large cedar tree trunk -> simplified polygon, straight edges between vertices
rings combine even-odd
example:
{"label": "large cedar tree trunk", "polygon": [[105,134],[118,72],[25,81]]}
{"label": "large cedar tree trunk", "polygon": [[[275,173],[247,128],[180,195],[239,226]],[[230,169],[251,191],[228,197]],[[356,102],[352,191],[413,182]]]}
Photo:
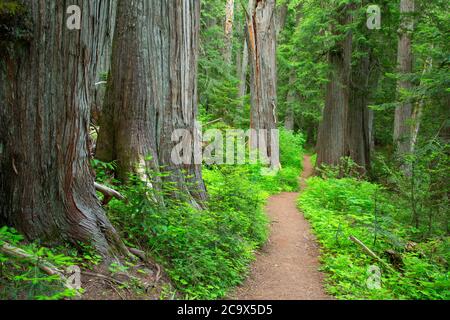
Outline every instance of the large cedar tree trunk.
{"label": "large cedar tree trunk", "polygon": [[[271,130],[277,128],[276,110],[277,100],[277,79],[276,56],[276,25],[275,20],[276,0],[259,0],[250,2],[252,5],[247,15],[247,38],[249,53],[249,61],[251,68],[251,112],[250,119],[251,129],[260,130],[260,129],[267,130],[266,141],[267,150],[259,150],[266,156],[273,157],[271,148],[272,142]],[[257,138],[253,136],[250,144],[252,149],[257,149]],[[272,168],[280,165],[277,163],[271,163]]]}
{"label": "large cedar tree trunk", "polygon": [[88,131],[90,108],[93,98],[97,56],[96,50],[99,44],[101,26],[110,18],[102,8],[108,5],[109,0],[81,1],[71,1],[82,9],[81,30],[69,30],[66,26],[67,8],[62,1],[41,1],[27,0],[22,2],[29,13],[30,39],[2,43],[0,66],[0,223],[15,227],[30,239],[38,239],[53,243],[63,241],[91,243],[103,256],[110,256],[115,250],[126,251],[101,207],[94,188],[94,177],[89,165],[88,144]]}
{"label": "large cedar tree trunk", "polygon": [[[326,89],[325,107],[323,111],[322,121],[319,127],[317,146],[317,165],[319,168],[322,164],[331,165],[339,165],[342,157],[348,156],[346,139],[347,131],[347,117],[349,106],[349,91],[351,67],[352,39],[352,35],[349,31],[345,38],[338,43],[328,54],[328,59],[330,67],[329,80]],[[352,21],[348,12],[349,7],[348,5],[343,14],[339,17],[338,22],[343,25]]]}
{"label": "large cedar tree trunk", "polygon": [[188,194],[195,204],[202,202],[207,197],[201,174],[201,164],[188,163],[183,165],[175,164],[170,154],[177,143],[171,141],[173,130],[180,129],[188,130],[194,137],[197,112],[197,69],[200,14],[200,4],[198,0],[145,0],[133,1],[119,0],[111,69],[102,117],[96,157],[104,161],[118,160],[118,174],[121,179],[126,180],[128,172],[137,172],[136,164],[155,170],[164,165],[164,170],[171,173],[170,180],[176,182],[181,191]]}
{"label": "large cedar tree trunk", "polygon": [[370,168],[370,164],[371,140],[369,128],[370,115],[368,106],[370,95],[369,79],[370,75],[370,57],[368,51],[366,56],[360,57],[352,71],[350,96],[348,116],[348,132],[347,141],[348,153],[350,157],[361,169],[361,173],[366,173]]}

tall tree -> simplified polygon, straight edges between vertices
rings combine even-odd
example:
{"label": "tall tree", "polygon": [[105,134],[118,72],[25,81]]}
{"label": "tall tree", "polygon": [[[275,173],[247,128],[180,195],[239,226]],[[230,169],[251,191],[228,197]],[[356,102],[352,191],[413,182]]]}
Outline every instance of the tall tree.
{"label": "tall tree", "polygon": [[338,8],[339,15],[336,20],[337,25],[331,25],[332,33],[339,37],[336,44],[328,53],[328,62],[330,66],[329,81],[326,88],[325,107],[323,111],[323,118],[319,128],[317,144],[317,167],[323,164],[332,165],[339,165],[341,158],[347,156],[347,117],[349,105],[349,91],[351,67],[352,43],[352,32],[346,31],[342,36],[337,28],[347,25],[351,22],[350,7],[350,3]]}
{"label": "tall tree", "polygon": [[88,143],[88,131],[90,108],[94,95],[94,81],[98,70],[95,64],[97,49],[103,39],[103,27],[109,19],[108,10],[100,10],[111,5],[109,0],[81,1],[72,1],[82,12],[80,29],[70,30],[66,25],[67,16],[65,2],[23,0],[23,5],[26,12],[23,18],[23,28],[29,27],[30,37],[25,39],[12,39],[7,43],[2,42],[0,71],[0,222],[14,227],[31,239],[39,239],[50,242],[67,241],[74,243],[82,242],[91,243],[103,256],[109,256],[115,251],[126,252],[125,248],[105,215],[97,198],[94,187],[94,177],[89,166]]}
{"label": "tall tree", "polygon": [[364,174],[370,167],[371,138],[369,128],[370,115],[368,106],[370,94],[370,88],[369,83],[371,72],[371,59],[369,49],[365,46],[357,48],[363,52],[363,56],[359,58],[352,69],[350,89],[349,106],[347,124],[347,136],[346,140],[349,156],[361,169]]}
{"label": "tall tree", "polygon": [[172,158],[172,152],[178,141],[172,141],[172,136],[175,130],[182,129],[189,131],[192,137],[197,135],[195,123],[197,114],[197,69],[200,4],[198,0],[142,0],[130,2],[125,0],[119,0],[111,70],[102,118],[97,150],[97,157],[104,161],[118,160],[118,176],[125,181],[129,172],[141,172],[139,166],[157,170],[162,166],[172,174],[167,178],[176,183],[179,189],[189,195],[193,203],[198,204],[207,197],[201,174],[201,163],[194,163],[196,148],[185,149],[186,162],[181,163]]}
{"label": "tall tree", "polygon": [[[269,157],[273,156],[271,148],[272,142],[271,130],[276,128],[277,121],[276,116],[277,94],[276,42],[276,23],[275,18],[276,0],[259,0],[251,3],[250,9],[247,13],[247,38],[249,53],[249,59],[251,67],[251,107],[250,124],[252,129],[261,130],[259,129],[268,130],[265,138],[266,146],[266,150],[259,150],[265,155]],[[257,140],[262,141],[261,136],[258,140],[254,135],[251,139],[251,148],[257,149]],[[271,163],[271,166],[278,166],[278,163]]]}
{"label": "tall tree", "polygon": [[412,103],[409,98],[402,99],[401,95],[412,89],[412,81],[406,78],[412,73],[413,65],[412,42],[412,35],[414,28],[414,20],[413,16],[415,5],[414,0],[400,0],[400,6],[401,22],[400,22],[397,60],[398,66],[398,70],[400,78],[397,85],[398,89],[398,94],[402,101],[398,103],[395,111],[394,130],[393,140],[397,155],[402,156],[410,151],[411,143],[411,129]]}
{"label": "tall tree", "polygon": [[224,55],[225,62],[229,65],[231,65],[232,59],[232,53],[233,43],[232,39],[233,35],[234,13],[234,0],[226,0],[225,15],[226,15],[225,22],[224,32],[225,36]]}

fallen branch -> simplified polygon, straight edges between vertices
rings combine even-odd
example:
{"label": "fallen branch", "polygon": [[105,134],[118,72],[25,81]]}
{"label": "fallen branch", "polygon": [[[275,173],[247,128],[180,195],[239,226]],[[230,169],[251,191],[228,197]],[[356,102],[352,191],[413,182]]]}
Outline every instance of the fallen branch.
{"label": "fallen branch", "polygon": [[53,265],[47,261],[43,260],[38,257],[28,253],[22,249],[11,245],[5,242],[0,245],[0,252],[18,259],[22,259],[34,264],[46,274],[50,276],[58,276],[64,286],[69,289],[73,289],[69,284],[66,277],[64,276],[63,272]]}
{"label": "fallen branch", "polygon": [[379,262],[389,270],[393,272],[395,272],[395,269],[379,257],[369,248],[361,241],[355,237],[354,236],[350,236],[349,239],[350,240],[355,243],[362,248],[364,252]]}
{"label": "fallen branch", "polygon": [[105,186],[95,182],[94,185],[95,185],[95,189],[104,195],[104,198],[102,203],[103,205],[107,205],[111,200],[113,198],[115,198],[119,200],[125,200],[125,197],[117,191]]}

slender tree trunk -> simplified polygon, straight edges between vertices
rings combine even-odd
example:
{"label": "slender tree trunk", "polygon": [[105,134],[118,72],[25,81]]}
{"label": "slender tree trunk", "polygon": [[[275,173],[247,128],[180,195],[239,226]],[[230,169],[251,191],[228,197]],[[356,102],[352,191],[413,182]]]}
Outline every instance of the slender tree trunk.
{"label": "slender tree trunk", "polygon": [[224,56],[225,62],[229,65],[231,65],[232,61],[232,39],[233,35],[234,13],[234,0],[227,0],[226,2],[226,6],[225,11],[226,15],[224,31],[225,36],[224,51]]}
{"label": "slender tree trunk", "polygon": [[288,3],[284,3],[284,4],[278,7],[277,6],[276,15],[276,30],[277,38],[283,29],[286,23],[286,20],[288,12]]}
{"label": "slender tree trunk", "polygon": [[[400,96],[402,92],[411,90],[412,86],[411,81],[403,78],[412,72],[413,64],[412,45],[411,43],[414,26],[414,21],[412,15],[415,9],[414,0],[401,0],[400,4],[401,22],[399,31],[398,54],[398,72],[402,78],[398,82],[398,95]],[[405,100],[400,102],[396,108],[395,113],[393,140],[397,155],[401,157],[410,151],[411,141],[411,127],[412,103],[407,97]]]}
{"label": "slender tree trunk", "polygon": [[239,87],[238,98],[241,99],[246,95],[247,91],[247,75],[249,58],[248,53],[248,46],[247,39],[244,39],[244,46],[242,54],[242,58],[238,74],[240,82],[239,83]]}
{"label": "slender tree trunk", "polygon": [[24,4],[29,12],[31,38],[27,40],[16,41],[8,45],[8,54],[1,56],[0,66],[0,223],[15,227],[30,239],[40,239],[47,242],[58,242],[63,241],[91,243],[102,255],[109,256],[117,251],[127,252],[102,209],[94,188],[94,177],[89,166],[88,143],[88,131],[90,108],[94,95],[96,50],[100,42],[103,24],[109,19],[107,12],[100,9],[108,5],[109,1],[71,1],[82,9],[81,30],[69,30],[66,26],[66,7],[60,1],[37,1],[25,0]]}
{"label": "slender tree trunk", "polygon": [[[412,114],[412,129],[411,138],[410,153],[414,153],[417,143],[419,133],[422,119],[425,102],[424,98],[421,98],[416,104]],[[433,60],[430,56],[426,61],[423,69],[422,76],[424,76],[432,70],[433,66]],[[421,80],[421,87],[423,83]]]}
{"label": "slender tree trunk", "polygon": [[106,97],[97,149],[97,157],[104,161],[118,160],[118,173],[120,178],[125,180],[130,172],[141,173],[143,166],[158,171],[161,165],[171,175],[167,179],[175,182],[182,193],[186,193],[196,205],[207,197],[201,174],[201,163],[194,163],[194,153],[199,150],[186,149],[191,157],[182,165],[172,158],[172,151],[178,142],[172,142],[172,135],[176,129],[188,130],[192,137],[197,135],[195,124],[197,113],[197,71],[200,4],[198,0],[142,0],[130,2],[125,0],[119,0],[110,79]]}
{"label": "slender tree trunk", "polygon": [[[346,139],[347,131],[347,118],[349,103],[349,97],[350,71],[352,47],[352,34],[348,33],[342,41],[336,45],[336,47],[329,52],[328,57],[330,67],[329,80],[326,89],[325,107],[323,111],[323,118],[319,128],[317,144],[317,165],[319,168],[322,164],[331,165],[339,165],[342,157],[348,156]],[[349,23],[351,20],[350,16],[347,11],[339,18],[339,22],[343,25]]]}
{"label": "slender tree trunk", "polygon": [[295,73],[292,70],[289,79],[289,88],[290,88],[288,92],[286,101],[287,105],[287,107],[284,124],[285,125],[285,129],[289,131],[293,131],[294,129],[294,114],[293,105],[298,97],[295,90],[294,86],[296,79]]}
{"label": "slender tree trunk", "polygon": [[[266,141],[266,150],[259,151],[271,158],[272,154],[271,146],[272,139],[270,130],[276,129],[276,122],[277,86],[276,49],[275,0],[257,0],[253,5],[247,16],[247,25],[248,31],[247,38],[249,50],[249,59],[251,67],[251,128],[258,130],[262,129],[267,130]],[[257,149],[257,138],[253,136],[250,144],[252,149]],[[279,163],[271,163],[271,166],[279,166]]]}

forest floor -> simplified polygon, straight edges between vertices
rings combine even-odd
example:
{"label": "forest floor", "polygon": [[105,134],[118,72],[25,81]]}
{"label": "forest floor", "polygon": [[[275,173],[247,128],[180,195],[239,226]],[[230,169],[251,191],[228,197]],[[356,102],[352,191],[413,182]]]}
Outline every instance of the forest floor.
{"label": "forest floor", "polygon": [[[247,300],[318,300],[333,299],[325,291],[323,287],[323,275],[319,270],[319,247],[307,221],[295,206],[299,193],[282,193],[269,198],[266,210],[271,220],[271,234],[267,243],[257,254],[256,260],[253,264],[249,277],[243,285],[239,287],[230,295],[230,299]],[[304,167],[301,179],[301,191],[306,187],[306,179],[313,174],[313,167],[309,156],[304,156]]]}

